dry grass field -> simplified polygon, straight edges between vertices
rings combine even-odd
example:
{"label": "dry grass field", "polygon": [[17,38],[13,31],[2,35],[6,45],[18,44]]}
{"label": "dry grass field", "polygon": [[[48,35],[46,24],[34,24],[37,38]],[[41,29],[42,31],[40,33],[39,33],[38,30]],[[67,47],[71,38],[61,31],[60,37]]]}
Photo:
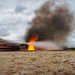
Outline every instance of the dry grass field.
{"label": "dry grass field", "polygon": [[0,75],[75,75],[75,51],[35,51],[33,52],[0,52]]}

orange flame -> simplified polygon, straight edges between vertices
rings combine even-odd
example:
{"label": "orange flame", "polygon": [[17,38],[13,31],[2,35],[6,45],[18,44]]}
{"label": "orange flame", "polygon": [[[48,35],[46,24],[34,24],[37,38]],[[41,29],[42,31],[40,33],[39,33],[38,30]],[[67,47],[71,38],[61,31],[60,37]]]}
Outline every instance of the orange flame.
{"label": "orange flame", "polygon": [[[31,39],[30,38],[29,42],[34,42],[38,41],[38,37],[39,39],[38,35],[33,35]],[[29,51],[33,51],[37,49],[32,45],[28,45],[28,49]]]}

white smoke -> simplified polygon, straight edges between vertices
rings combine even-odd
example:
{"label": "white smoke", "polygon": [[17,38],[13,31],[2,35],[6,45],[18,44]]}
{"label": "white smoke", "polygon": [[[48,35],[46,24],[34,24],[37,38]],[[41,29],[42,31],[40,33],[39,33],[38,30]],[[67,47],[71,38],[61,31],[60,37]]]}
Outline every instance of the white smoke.
{"label": "white smoke", "polygon": [[30,42],[24,44],[27,44],[32,45],[41,49],[54,50],[62,50],[64,48],[62,46],[57,43],[49,41],[40,41],[42,42],[38,41],[40,42],[32,42],[28,43]]}

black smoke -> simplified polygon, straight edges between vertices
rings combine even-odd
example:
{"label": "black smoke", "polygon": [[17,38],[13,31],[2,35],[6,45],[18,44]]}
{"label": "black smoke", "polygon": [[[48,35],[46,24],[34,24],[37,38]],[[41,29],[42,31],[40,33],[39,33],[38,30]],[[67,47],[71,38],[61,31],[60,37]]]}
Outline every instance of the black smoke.
{"label": "black smoke", "polygon": [[57,41],[58,42],[62,41],[62,42],[66,41],[67,38],[70,33],[71,33],[72,29],[73,15],[73,14],[69,9],[67,6],[63,5],[57,6],[53,8],[55,9],[51,8],[54,6],[50,3],[48,2],[43,5],[37,10],[36,11],[36,17],[34,17],[34,18],[30,24],[31,27],[29,29],[25,37],[26,42],[28,42],[33,35],[38,34],[39,36],[39,41],[43,41],[47,40],[48,42],[48,40],[53,41]]}

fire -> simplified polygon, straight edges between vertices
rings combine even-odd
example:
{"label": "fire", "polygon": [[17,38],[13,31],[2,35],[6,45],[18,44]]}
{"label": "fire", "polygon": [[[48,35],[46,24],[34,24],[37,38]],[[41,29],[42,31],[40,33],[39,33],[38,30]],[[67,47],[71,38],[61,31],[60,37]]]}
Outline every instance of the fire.
{"label": "fire", "polygon": [[[39,35],[35,34],[31,38],[28,43],[30,43],[28,44],[28,49],[27,49],[28,51],[34,51],[40,49],[43,50],[44,49],[44,50],[56,50],[57,48],[54,48],[50,46],[50,47],[48,46],[47,47],[44,45],[44,43],[42,43],[43,45],[42,46],[45,46],[44,48],[41,47],[39,45],[38,48],[33,45],[32,43],[36,42],[36,41],[38,41],[39,38]],[[46,45],[49,44],[49,43],[46,42],[47,44]],[[51,43],[50,43],[51,44]],[[54,44],[53,45],[54,45]],[[57,45],[56,46],[57,46]]]}
{"label": "fire", "polygon": [[[34,42],[38,41],[38,37],[39,39],[38,35],[33,35],[31,39],[30,38],[29,42]],[[28,45],[28,49],[29,51],[33,51],[37,49],[32,45]]]}

